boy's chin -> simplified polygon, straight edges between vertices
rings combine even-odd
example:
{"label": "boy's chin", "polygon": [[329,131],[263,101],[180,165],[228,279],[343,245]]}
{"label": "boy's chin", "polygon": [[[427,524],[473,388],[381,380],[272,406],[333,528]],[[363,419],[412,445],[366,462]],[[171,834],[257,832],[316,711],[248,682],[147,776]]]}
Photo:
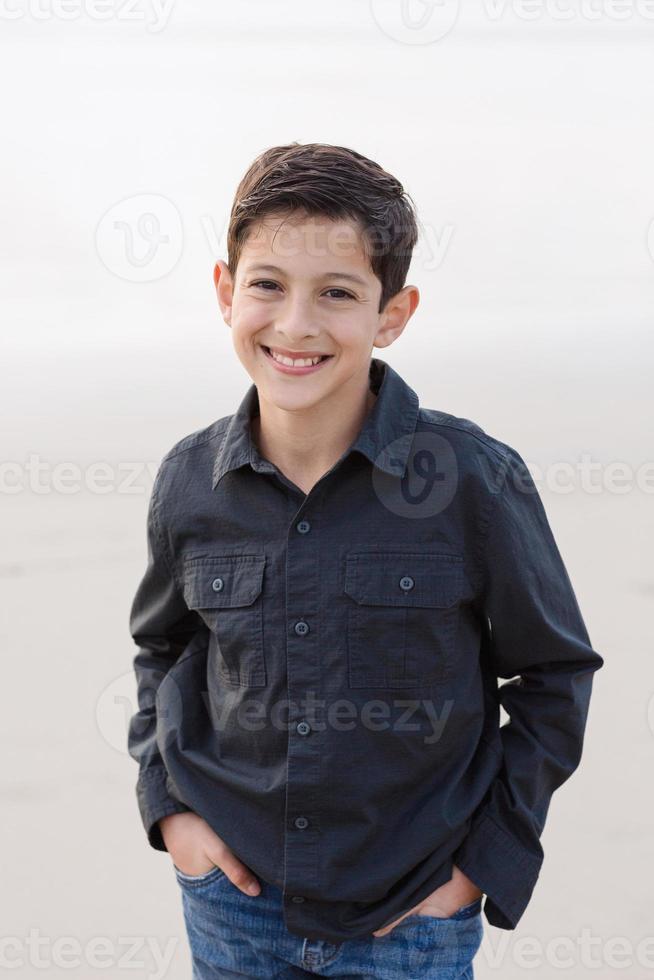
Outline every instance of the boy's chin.
{"label": "boy's chin", "polygon": [[331,396],[335,396],[338,391],[338,385],[317,385],[310,391],[295,391],[281,390],[277,385],[264,382],[258,385],[259,395],[280,410],[297,412],[308,411]]}

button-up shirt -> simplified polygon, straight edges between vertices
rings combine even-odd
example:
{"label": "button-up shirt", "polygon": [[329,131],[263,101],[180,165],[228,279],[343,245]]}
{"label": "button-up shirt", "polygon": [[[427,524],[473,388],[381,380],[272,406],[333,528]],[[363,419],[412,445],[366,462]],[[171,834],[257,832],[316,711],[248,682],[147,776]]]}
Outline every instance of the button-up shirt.
{"label": "button-up shirt", "polygon": [[579,765],[594,673],[604,662],[593,648],[535,484],[520,454],[468,419],[420,406],[416,393],[388,363],[372,357],[368,383],[377,396],[352,444],[306,494],[258,450],[251,425],[259,406],[256,385],[251,385],[237,411],[178,441],[159,465],[150,500],[147,529],[148,561],[131,607],[130,632],[139,649],[134,658],[139,703],[129,725],[128,750],[139,765],[137,800],[151,847],[166,850],[157,820],[189,809],[202,817],[254,875],[282,889],[285,926],[297,936],[336,942],[368,935],[404,914],[450,879],[454,863],[485,893],[484,912],[489,924],[513,930],[530,900],[544,857],[540,840],[552,794]]}

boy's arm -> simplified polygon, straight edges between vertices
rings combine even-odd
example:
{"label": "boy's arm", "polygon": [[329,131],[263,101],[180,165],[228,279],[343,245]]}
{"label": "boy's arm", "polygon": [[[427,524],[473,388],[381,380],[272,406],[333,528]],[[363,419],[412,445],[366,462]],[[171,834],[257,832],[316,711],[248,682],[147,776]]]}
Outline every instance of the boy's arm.
{"label": "boy's arm", "polygon": [[130,633],[139,650],[133,660],[137,684],[138,709],[130,720],[128,735],[128,753],[140,764],[136,791],[139,810],[151,846],[158,850],[167,850],[157,821],[164,816],[190,810],[187,806],[170,796],[166,787],[167,772],[156,740],[157,718],[156,696],[158,688],[168,671],[198,630],[198,615],[188,609],[181,590],[175,579],[172,562],[168,554],[161,519],[160,486],[162,471],[161,466],[155,478],[149,505],[147,524],[147,566],[132,603],[129,622]]}
{"label": "boy's arm", "polygon": [[487,895],[484,909],[490,925],[513,930],[528,904],[544,858],[540,840],[552,794],[574,772],[580,760],[594,672],[604,664],[603,658],[592,649],[576,598],[535,485],[521,456],[511,449],[502,487],[492,498],[485,547],[482,609],[492,675],[510,680],[497,688],[497,699],[511,719],[500,728],[503,765],[473,817],[469,833],[452,857],[455,864]]}

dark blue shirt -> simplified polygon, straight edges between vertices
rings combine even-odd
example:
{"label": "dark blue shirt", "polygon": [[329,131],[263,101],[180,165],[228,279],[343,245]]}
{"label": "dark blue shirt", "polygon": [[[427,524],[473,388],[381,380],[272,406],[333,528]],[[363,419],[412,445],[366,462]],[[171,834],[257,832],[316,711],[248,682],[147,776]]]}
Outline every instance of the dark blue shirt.
{"label": "dark blue shirt", "polygon": [[[552,794],[579,765],[593,676],[604,660],[594,651],[538,492],[519,453],[469,420],[419,406],[417,395],[388,363],[372,357],[369,383],[378,396],[354,442],[306,494],[259,452],[249,423],[258,409],[257,388],[251,385],[237,411],[182,439],[166,454],[157,472],[148,515],[148,564],[130,609],[139,705],[129,726],[128,750],[140,767],[136,796],[151,846],[166,850],[157,820],[189,809],[200,815],[258,877],[283,889],[285,925],[295,935],[334,942],[364,936],[396,919],[450,879],[454,863],[486,894],[484,912],[489,924],[513,930],[530,900],[544,858],[540,840]],[[500,705],[510,720],[500,726]]]}

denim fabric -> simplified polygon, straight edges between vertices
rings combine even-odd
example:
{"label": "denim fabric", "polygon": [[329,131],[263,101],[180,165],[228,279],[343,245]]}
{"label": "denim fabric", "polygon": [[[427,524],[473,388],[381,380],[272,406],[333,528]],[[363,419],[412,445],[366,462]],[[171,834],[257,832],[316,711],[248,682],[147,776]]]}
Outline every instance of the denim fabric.
{"label": "denim fabric", "polygon": [[234,885],[219,868],[199,877],[188,876],[175,869],[181,892],[185,924],[193,963],[193,980],[227,980],[231,978],[284,978],[321,977],[370,980],[474,980],[472,961],[482,941],[481,898],[465,905],[447,919],[418,914],[408,915],[384,937],[372,936],[335,943],[298,937],[290,933],[284,925],[282,891],[274,885],[264,884],[258,897],[249,897]]}
{"label": "denim fabric", "polygon": [[[147,525],[148,563],[131,607],[130,632],[139,649],[134,659],[139,703],[129,727],[129,752],[139,765],[137,800],[151,847],[166,850],[157,821],[168,814],[192,810],[202,817],[260,880],[282,889],[285,925],[293,935],[329,942],[365,938],[425,899],[460,868],[486,896],[483,909],[489,924],[513,930],[530,900],[544,857],[540,840],[552,795],[579,765],[594,673],[604,660],[594,651],[537,489],[520,454],[470,420],[420,406],[416,394],[390,365],[373,357],[369,380],[376,399],[352,445],[306,494],[259,451],[250,426],[259,401],[253,384],[236,412],[181,440],[165,455],[155,479]],[[511,720],[500,727],[501,706]]]}

